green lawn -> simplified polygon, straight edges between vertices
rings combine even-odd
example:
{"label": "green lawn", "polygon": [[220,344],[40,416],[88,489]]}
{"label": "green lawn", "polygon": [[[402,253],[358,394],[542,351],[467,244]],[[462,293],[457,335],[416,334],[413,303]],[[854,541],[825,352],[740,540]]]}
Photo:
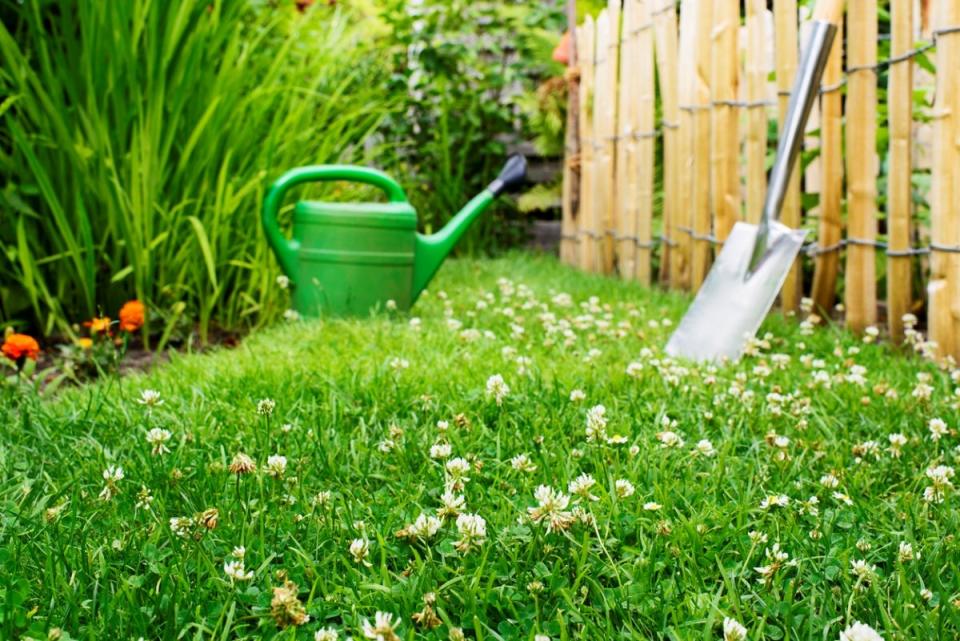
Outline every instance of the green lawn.
{"label": "green lawn", "polygon": [[[795,321],[772,318],[762,332],[771,332],[740,365],[717,369],[673,362],[660,353],[686,299],[568,270],[550,259],[516,255],[501,260],[452,262],[446,266],[411,315],[354,321],[294,322],[253,335],[235,349],[181,357],[151,373],[67,391],[51,402],[5,390],[0,411],[2,517],[0,540],[0,639],[45,638],[51,628],[62,628],[62,640],[301,639],[364,638],[402,638],[467,639],[722,639],[725,616],[744,624],[748,639],[834,639],[859,620],[887,639],[960,639],[960,522],[950,474],[958,459],[957,400],[949,372],[886,345],[869,345],[831,326],[805,333]],[[158,391],[163,404],[142,404],[145,390]],[[255,470],[237,475],[244,462],[241,452],[255,461]],[[860,628],[848,641],[879,639]]]}

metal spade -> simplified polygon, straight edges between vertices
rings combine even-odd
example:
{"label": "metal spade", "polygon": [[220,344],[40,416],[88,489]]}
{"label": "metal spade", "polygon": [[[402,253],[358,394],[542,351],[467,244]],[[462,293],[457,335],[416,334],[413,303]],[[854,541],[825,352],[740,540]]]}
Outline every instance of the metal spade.
{"label": "metal spade", "polygon": [[790,176],[798,155],[806,122],[819,92],[820,82],[843,11],[843,0],[820,0],[817,5],[813,27],[806,45],[790,98],[786,120],[783,127],[759,226],[738,221],[731,231],[697,295],[665,348],[669,355],[700,361],[735,360],[739,358],[748,339],[753,337],[770,309],[805,240],[806,231],[791,229],[778,221]]}

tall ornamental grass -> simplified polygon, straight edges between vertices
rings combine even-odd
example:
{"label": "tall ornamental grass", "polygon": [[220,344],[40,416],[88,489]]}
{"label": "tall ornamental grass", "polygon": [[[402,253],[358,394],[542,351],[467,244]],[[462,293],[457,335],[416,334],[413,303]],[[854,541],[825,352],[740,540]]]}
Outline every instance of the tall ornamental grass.
{"label": "tall ornamental grass", "polygon": [[0,322],[31,325],[44,334],[69,332],[70,323],[101,311],[109,313],[130,297],[144,300],[158,312],[144,335],[157,334],[179,318],[198,319],[202,338],[214,327],[237,329],[265,321],[282,309],[282,296],[273,283],[278,270],[261,234],[257,211],[268,183],[288,168],[303,164],[362,160],[364,144],[389,108],[378,62],[360,38],[360,20],[323,5],[299,14],[291,3],[273,6],[236,0],[161,0],[129,2],[27,0],[0,8],[0,261]]}

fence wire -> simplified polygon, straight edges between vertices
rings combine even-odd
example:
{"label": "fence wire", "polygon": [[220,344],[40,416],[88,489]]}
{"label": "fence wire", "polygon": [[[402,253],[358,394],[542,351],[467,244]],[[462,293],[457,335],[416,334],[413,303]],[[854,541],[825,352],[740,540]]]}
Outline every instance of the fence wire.
{"label": "fence wire", "polygon": [[[934,253],[960,253],[960,246],[952,246],[935,243],[901,249],[890,249],[888,243],[876,240],[848,237],[833,245],[821,246],[816,242],[806,243],[801,250],[806,256],[814,258],[823,255],[838,252],[849,246],[866,246],[881,250],[889,257],[909,257],[927,255]],[[873,64],[852,66],[845,69],[841,80],[834,84],[821,86],[818,94],[823,95],[841,90],[845,87],[851,74],[866,72],[876,73],[891,66],[911,61],[936,47],[940,36],[960,32],[960,25],[932,30],[930,40],[918,43],[914,48],[902,54],[882,59]],[[598,240],[608,235],[615,240],[632,240],[637,249],[654,249],[659,246],[676,247],[681,244],[669,234],[669,228],[653,239],[643,239],[611,229],[601,232],[581,229],[572,234],[562,234],[561,238],[578,242],[585,236]],[[595,151],[601,151],[608,148],[607,143],[630,139],[636,140],[662,137],[664,129],[677,129],[680,124],[661,119],[659,126],[647,131],[625,130],[614,136],[605,137],[600,143],[589,137],[580,137],[580,147],[589,146]],[[718,106],[728,106],[742,109],[769,108],[777,106],[778,100],[741,101],[737,100],[715,100],[702,104],[682,104],[678,106],[679,110],[690,112],[709,110]],[[693,240],[718,245],[724,244],[710,232],[699,232],[687,226],[676,226],[672,228],[688,236]],[[630,31],[620,39],[619,44],[627,40],[638,37],[641,32],[654,28],[655,22],[651,20]],[[669,11],[676,11],[678,3],[669,2],[663,6],[650,12],[652,19]],[[606,58],[594,58],[594,66],[605,62]],[[790,91],[778,91],[777,96],[790,96]],[[888,34],[881,34],[877,41],[889,40]]]}

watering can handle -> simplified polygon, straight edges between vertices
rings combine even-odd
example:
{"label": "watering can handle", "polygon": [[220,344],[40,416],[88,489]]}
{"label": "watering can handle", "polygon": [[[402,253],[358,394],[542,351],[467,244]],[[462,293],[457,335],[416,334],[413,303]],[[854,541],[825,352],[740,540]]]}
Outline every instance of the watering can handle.
{"label": "watering can handle", "polygon": [[274,250],[283,271],[291,278],[295,278],[297,267],[296,253],[299,248],[297,241],[288,239],[282,233],[277,222],[277,217],[285,194],[292,187],[309,182],[343,181],[368,184],[378,188],[384,192],[390,202],[407,202],[407,197],[401,186],[385,173],[375,169],[351,165],[315,165],[292,169],[276,180],[270,188],[265,199],[262,214],[262,219],[267,239]]}

